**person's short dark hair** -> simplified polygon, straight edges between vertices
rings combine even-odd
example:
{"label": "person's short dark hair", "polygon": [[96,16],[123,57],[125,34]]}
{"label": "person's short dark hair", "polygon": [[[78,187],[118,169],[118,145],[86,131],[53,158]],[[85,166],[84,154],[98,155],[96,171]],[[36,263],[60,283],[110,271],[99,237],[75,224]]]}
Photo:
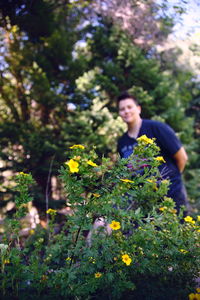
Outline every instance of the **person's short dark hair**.
{"label": "person's short dark hair", "polygon": [[133,100],[134,101],[136,105],[140,105],[139,102],[136,97],[132,95],[127,92],[126,92],[122,93],[122,94],[118,96],[117,101],[117,105],[119,105],[119,102],[123,100],[128,99],[128,98]]}

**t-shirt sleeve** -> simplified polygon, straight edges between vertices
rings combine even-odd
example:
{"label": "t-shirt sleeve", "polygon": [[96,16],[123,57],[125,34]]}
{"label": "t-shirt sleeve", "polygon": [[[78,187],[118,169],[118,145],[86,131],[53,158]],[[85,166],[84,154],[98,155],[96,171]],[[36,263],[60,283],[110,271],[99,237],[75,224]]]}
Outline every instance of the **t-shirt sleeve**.
{"label": "t-shirt sleeve", "polygon": [[173,156],[182,146],[181,142],[180,141],[176,135],[174,131],[169,125],[162,123],[158,123],[158,127],[157,125],[155,129],[156,133],[155,135],[156,139],[155,142],[171,156]]}

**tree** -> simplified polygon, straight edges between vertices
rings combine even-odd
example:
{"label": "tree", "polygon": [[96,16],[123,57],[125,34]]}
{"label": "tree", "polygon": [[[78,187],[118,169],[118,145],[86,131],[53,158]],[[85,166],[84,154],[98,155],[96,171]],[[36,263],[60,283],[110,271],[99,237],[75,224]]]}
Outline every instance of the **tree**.
{"label": "tree", "polygon": [[126,0],[122,1],[118,0],[97,0],[92,2],[91,9],[97,15],[106,19],[117,25],[130,36],[134,44],[138,45],[141,49],[151,49],[155,45],[160,44],[165,41],[167,37],[172,31],[175,24],[180,20],[181,16],[186,10],[184,6],[184,0],[179,1],[179,3],[173,5],[166,1],[142,0],[137,1],[135,0]]}
{"label": "tree", "polygon": [[199,65],[200,61],[199,57],[200,49],[198,44],[199,38],[198,30],[195,34],[187,36],[183,39],[173,39],[169,37],[162,46],[157,47],[158,50],[156,56],[160,60],[163,70],[167,70],[171,75],[179,84],[179,89],[184,90],[185,100],[184,102],[186,110],[185,112],[187,117],[193,118],[193,121],[191,125],[194,129],[193,139],[188,144],[188,138],[186,135],[184,140],[189,157],[189,162],[186,169],[185,175],[185,179],[191,202],[195,212],[198,212],[200,195],[199,190],[199,183],[198,179],[200,174],[199,153],[200,116],[199,111],[200,96],[199,91]]}
{"label": "tree", "polygon": [[[27,1],[13,1],[12,5],[6,1],[5,7],[1,7],[1,36],[3,55],[1,63],[1,79],[0,99],[2,110],[0,116],[1,158],[4,163],[2,171],[9,170],[31,172],[39,185],[43,200],[47,190],[47,183],[50,165],[54,159],[52,174],[57,173],[58,166],[64,159],[64,151],[69,144],[71,134],[66,130],[61,132],[63,122],[68,123],[67,104],[74,92],[76,78],[81,74],[86,60],[81,56],[76,59],[73,52],[76,42],[81,39],[81,31],[75,27],[79,22],[79,8],[66,4],[61,10],[57,6],[54,10],[56,2],[38,0],[33,2]],[[51,188],[49,182],[49,193]],[[36,199],[40,199],[39,195]]]}

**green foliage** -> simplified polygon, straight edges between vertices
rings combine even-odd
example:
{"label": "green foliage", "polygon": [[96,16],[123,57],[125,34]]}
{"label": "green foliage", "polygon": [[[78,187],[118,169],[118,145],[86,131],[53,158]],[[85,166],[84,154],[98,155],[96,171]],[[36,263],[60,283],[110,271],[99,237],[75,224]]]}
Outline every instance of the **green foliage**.
{"label": "green foliage", "polygon": [[[83,71],[83,57],[75,59],[73,53],[76,42],[80,39],[81,31],[75,28],[79,21],[80,16],[79,9],[74,6],[65,5],[65,15],[59,6],[53,11],[53,2],[39,0],[31,4],[24,1],[19,8],[19,3],[13,3],[13,8],[7,4],[7,11],[3,9],[2,16],[4,26],[1,33],[1,40],[5,47],[1,77],[0,103],[2,108],[0,115],[0,126],[1,146],[0,158],[4,161],[2,171],[9,170],[31,172],[38,185],[36,205],[44,199],[50,165],[53,159],[51,176],[57,172],[58,166],[64,158],[64,151],[70,141],[71,132],[62,127],[63,122],[68,122],[67,118],[70,113],[67,111],[68,95],[74,92],[75,80]],[[18,9],[18,18],[12,14]],[[5,199],[9,199],[9,195],[4,194]],[[27,24],[26,16],[30,20]],[[36,22],[37,17],[41,22]],[[44,28],[41,24],[47,24]],[[30,23],[35,26],[29,27]]]}
{"label": "green foliage", "polygon": [[[195,279],[199,271],[199,242],[200,216],[195,220],[189,216],[183,219],[183,210],[177,216],[173,200],[164,196],[167,190],[168,182],[159,180],[158,166],[163,159],[158,156],[159,150],[153,141],[144,136],[138,140],[138,145],[130,160],[124,159],[117,161],[115,165],[108,158],[102,158],[102,162],[97,164],[98,158],[94,149],[87,149],[82,145],[78,144],[71,147],[69,158],[60,169],[60,173],[71,210],[60,232],[55,234],[55,223],[57,212],[52,209],[47,210],[50,220],[46,233],[38,228],[29,238],[21,248],[10,244],[8,236],[4,235],[0,247],[2,255],[1,268],[1,285],[4,299],[16,295],[22,299],[33,299],[38,296],[42,299],[51,299],[58,297],[65,299],[128,299],[186,299],[188,294],[194,291],[195,285]],[[17,180],[22,185],[20,203],[27,200],[23,195],[26,186],[32,182],[30,175],[20,174]]]}

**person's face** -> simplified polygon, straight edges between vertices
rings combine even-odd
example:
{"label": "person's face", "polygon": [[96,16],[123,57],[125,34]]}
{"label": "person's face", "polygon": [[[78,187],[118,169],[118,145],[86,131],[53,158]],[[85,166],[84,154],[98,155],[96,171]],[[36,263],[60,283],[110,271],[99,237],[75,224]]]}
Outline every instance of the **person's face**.
{"label": "person's face", "polygon": [[133,99],[129,98],[122,100],[119,103],[119,114],[123,121],[128,124],[135,123],[140,119],[141,107],[135,103]]}

